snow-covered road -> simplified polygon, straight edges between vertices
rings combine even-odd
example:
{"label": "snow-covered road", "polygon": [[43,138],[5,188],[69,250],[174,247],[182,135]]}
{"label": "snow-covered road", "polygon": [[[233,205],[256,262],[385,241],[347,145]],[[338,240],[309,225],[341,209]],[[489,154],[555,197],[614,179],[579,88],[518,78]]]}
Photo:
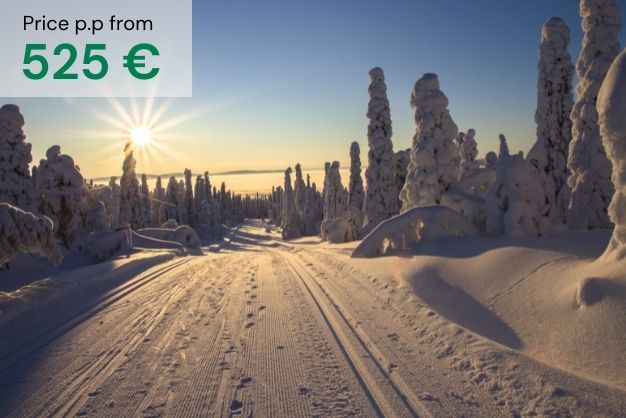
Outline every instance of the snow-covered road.
{"label": "snow-covered road", "polygon": [[624,393],[552,368],[474,334],[443,319],[422,302],[381,291],[381,282],[341,252],[305,243],[289,245],[268,238],[259,223],[249,223],[231,238],[231,249],[198,257],[178,258],[151,268],[89,304],[68,300],[70,315],[52,327],[24,331],[31,337],[27,344],[4,344],[0,349],[0,416],[21,417],[70,416],[142,417],[273,416],[291,417],[324,416],[473,416],[480,417],[517,415],[588,416],[591,412],[615,417],[624,412]]}

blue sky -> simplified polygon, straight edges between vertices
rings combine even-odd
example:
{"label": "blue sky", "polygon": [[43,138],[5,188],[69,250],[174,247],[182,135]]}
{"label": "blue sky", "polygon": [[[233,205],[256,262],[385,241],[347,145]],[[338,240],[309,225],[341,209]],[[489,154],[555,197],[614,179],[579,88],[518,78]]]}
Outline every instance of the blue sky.
{"label": "blue sky", "polygon": [[[305,168],[320,167],[327,159],[347,162],[350,141],[359,140],[365,159],[368,70],[377,65],[385,70],[391,107],[395,149],[409,148],[414,129],[409,97],[414,82],[425,72],[438,73],[442,89],[450,100],[451,115],[461,130],[476,128],[480,155],[497,147],[497,134],[506,133],[512,150],[527,150],[535,139],[534,111],[536,98],[537,58],[541,26],[551,16],[561,16],[572,29],[571,55],[576,61],[582,37],[577,0],[540,0],[336,1],[222,1],[194,0],[194,98],[173,100],[162,120],[173,120],[184,114],[190,117],[166,130],[160,151],[140,156],[138,170],[152,173],[180,171],[186,166],[196,171],[282,168],[300,161]],[[87,177],[117,174],[121,165],[122,137],[101,134],[112,128],[94,116],[94,109],[115,115],[107,99],[11,99],[21,106],[27,122],[26,133],[34,148],[34,159],[40,159],[49,145],[58,144],[75,159]],[[626,0],[616,0],[624,16],[626,12]],[[121,99],[122,106],[129,107],[129,100]],[[619,38],[626,45],[624,29]],[[156,107],[166,102],[157,99]]]}

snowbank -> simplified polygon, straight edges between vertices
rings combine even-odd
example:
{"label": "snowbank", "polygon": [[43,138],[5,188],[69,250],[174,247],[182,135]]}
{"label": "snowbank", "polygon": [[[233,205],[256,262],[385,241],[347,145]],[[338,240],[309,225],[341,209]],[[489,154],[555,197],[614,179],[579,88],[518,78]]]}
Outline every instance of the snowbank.
{"label": "snowbank", "polygon": [[[178,243],[187,248],[196,249],[201,249],[202,244],[196,232],[190,226],[183,225],[175,229],[155,228],[147,228],[138,230],[136,234],[133,235],[133,239],[146,237],[162,241],[166,241]],[[140,245],[138,241],[136,245]]]}
{"label": "snowbank", "polygon": [[386,254],[390,251],[403,249],[416,242],[427,239],[478,235],[479,231],[468,219],[448,207],[435,205],[414,208],[393,217],[381,223],[365,237],[352,253],[352,257],[363,258],[374,257]]}
{"label": "snowbank", "polygon": [[[626,389],[626,358],[624,344],[626,329],[626,262],[606,263],[593,260],[603,251],[610,236],[610,231],[572,232],[544,237],[505,238],[471,237],[431,240],[420,245],[419,252],[411,250],[400,259],[396,257],[382,258],[370,263],[387,263],[388,267],[380,268],[396,272],[408,284],[408,290],[440,315],[470,331],[548,363],[606,384]],[[398,299],[406,299],[406,292],[398,295]],[[375,268],[368,265],[368,272]]]}

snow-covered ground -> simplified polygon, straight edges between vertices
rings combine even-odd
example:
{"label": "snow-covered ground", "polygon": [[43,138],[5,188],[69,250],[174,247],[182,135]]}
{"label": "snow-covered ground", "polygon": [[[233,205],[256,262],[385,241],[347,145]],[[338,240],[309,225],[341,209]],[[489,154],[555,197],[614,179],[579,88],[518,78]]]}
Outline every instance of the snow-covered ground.
{"label": "snow-covered ground", "polygon": [[624,264],[610,271],[592,262],[606,248],[610,232],[571,233],[545,238],[448,238],[422,243],[397,255],[364,260],[349,257],[358,242],[333,246],[310,237],[288,242],[280,241],[280,231],[268,229],[259,221],[248,221],[227,235],[223,244],[200,256],[175,257],[168,253],[149,253],[72,271],[45,280],[53,296],[31,295],[42,303],[19,302],[22,307],[0,318],[0,416],[175,416],[430,416],[434,417],[567,416],[622,416],[626,407],[626,277]]}

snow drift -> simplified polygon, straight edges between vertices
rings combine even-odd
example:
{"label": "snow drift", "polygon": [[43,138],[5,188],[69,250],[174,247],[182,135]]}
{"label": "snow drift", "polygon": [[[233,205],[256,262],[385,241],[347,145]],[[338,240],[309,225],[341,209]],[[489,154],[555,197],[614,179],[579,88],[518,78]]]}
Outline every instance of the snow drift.
{"label": "snow drift", "polygon": [[434,205],[412,208],[381,223],[365,237],[352,253],[352,257],[367,258],[386,254],[391,251],[405,249],[410,245],[425,239],[448,237],[470,236],[479,234],[477,228],[466,218],[455,211],[445,206],[438,206]]}

